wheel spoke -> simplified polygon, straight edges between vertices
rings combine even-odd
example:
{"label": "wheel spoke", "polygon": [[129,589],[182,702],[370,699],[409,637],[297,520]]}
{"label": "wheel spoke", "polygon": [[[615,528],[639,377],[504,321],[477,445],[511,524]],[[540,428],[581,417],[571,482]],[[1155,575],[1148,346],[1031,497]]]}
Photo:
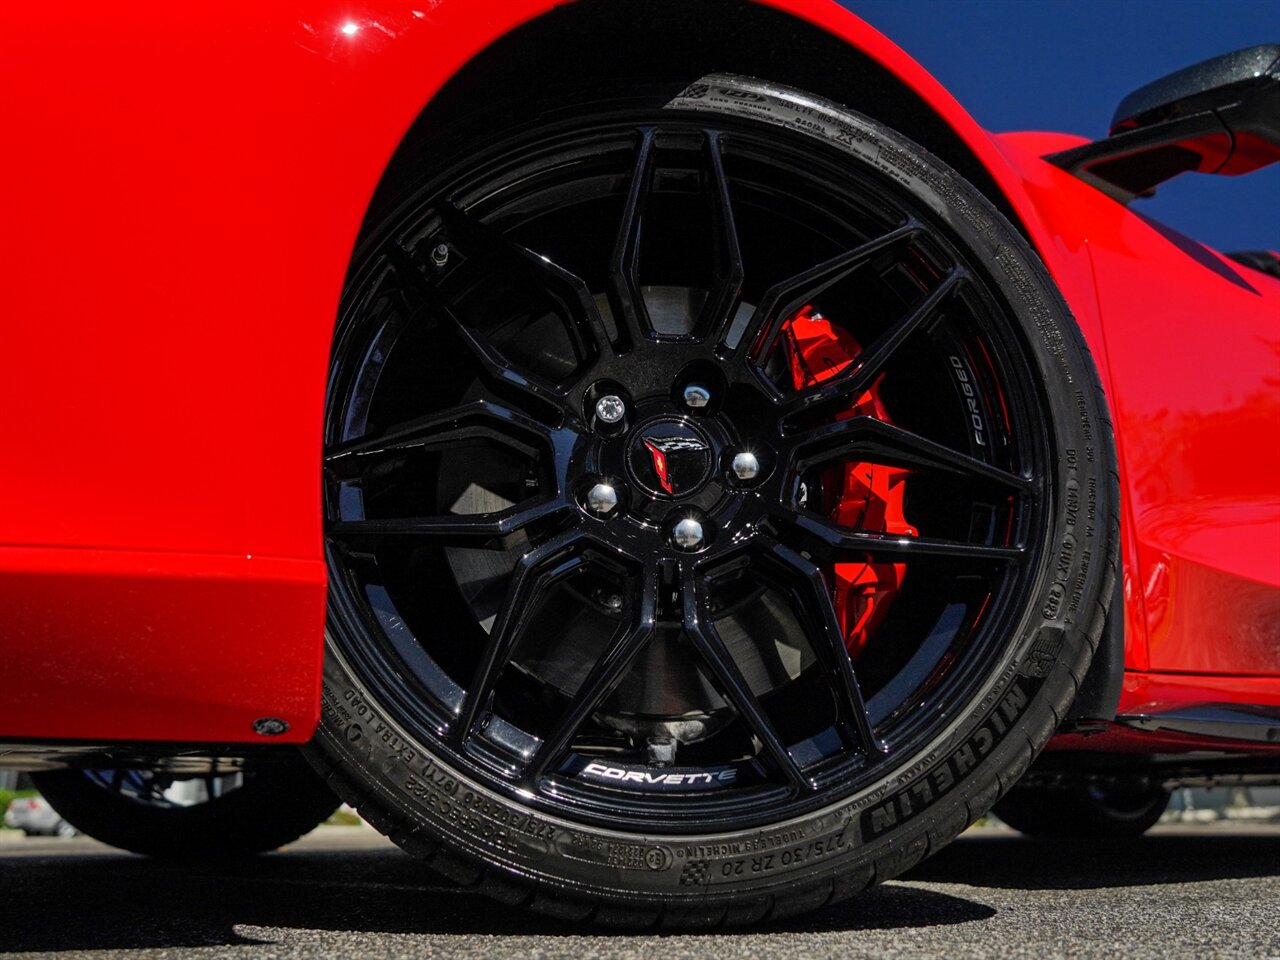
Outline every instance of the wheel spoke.
{"label": "wheel spoke", "polygon": [[496,229],[449,202],[442,202],[438,209],[451,239],[470,255],[490,258],[523,275],[551,298],[568,322],[568,330],[582,359],[590,360],[597,356],[608,342],[607,333],[598,307],[584,279],[557,264],[548,257],[513,241]]}
{"label": "wheel spoke", "polygon": [[755,736],[760,740],[767,755],[796,791],[811,791],[812,785],[783,743],[772,722],[760,706],[746,679],[728,652],[711,619],[709,599],[704,588],[705,581],[699,577],[693,563],[686,563],[682,575],[682,594],[684,630],[711,672],[722,693]]}
{"label": "wheel spoke", "polygon": [[583,567],[586,561],[580,550],[582,538],[575,530],[551,539],[522,556],[512,571],[500,612],[494,623],[456,718],[450,725],[450,736],[461,747],[471,738],[477,721],[487,709],[497,680],[516,648],[538,606],[536,601],[566,577]]}
{"label": "wheel spoke", "polygon": [[338,446],[326,453],[324,459],[326,470],[339,479],[357,479],[368,465],[385,457],[413,449],[431,450],[470,440],[492,439],[526,453],[535,448],[546,452],[554,447],[551,432],[546,426],[531,418],[491,400],[482,399],[437,413],[396,424],[374,435],[353,440]]}
{"label": "wheel spoke", "polygon": [[714,246],[717,269],[714,288],[705,308],[709,341],[715,345],[716,353],[724,353],[728,349],[724,341],[732,325],[742,294],[744,274],[744,266],[734,214],[729,181],[724,166],[722,142],[719,134],[706,132],[706,147],[714,225]]}
{"label": "wheel spoke", "polygon": [[653,130],[646,128],[641,131],[621,221],[611,261],[609,294],[614,317],[629,347],[633,348],[648,336],[651,326],[639,283],[639,264],[644,218],[651,186],[653,159]]}
{"label": "wheel spoke", "polygon": [[531,787],[552,764],[560,758],[585,720],[593,713],[623,678],[634,661],[653,636],[657,610],[657,597],[659,570],[656,562],[649,562],[645,567],[635,591],[633,624],[612,641],[595,663],[575,694],[573,701],[548,735],[526,769],[525,779]]}
{"label": "wheel spoke", "polygon": [[887,233],[869,240],[826,261],[776,284],[765,292],[735,351],[736,356],[760,360],[767,355],[787,319],[828,289],[877,256],[906,245],[923,232],[923,227],[913,219]]}
{"label": "wheel spoke", "polygon": [[967,274],[958,269],[953,269],[914,307],[840,373],[788,398],[784,418],[826,401],[863,393],[871,387],[903,342],[934,319],[938,311],[967,279]]}
{"label": "wheel spoke", "polygon": [[445,545],[483,546],[486,541],[504,538],[533,524],[573,515],[573,507],[560,498],[546,498],[529,501],[501,511],[466,515],[449,514],[420,517],[337,521],[327,525],[326,534],[329,538],[350,545],[370,547],[414,539],[422,539]]}
{"label": "wheel spoke", "polygon": [[802,606],[811,610],[817,632],[813,651],[830,673],[841,696],[855,735],[869,757],[885,753],[887,745],[875,736],[873,728],[828,586],[819,568],[813,563],[786,546],[766,541],[763,545],[778,562],[791,572],[798,586],[797,596]]}
{"label": "wheel spoke", "polygon": [[856,416],[808,431],[795,440],[793,447],[796,471],[802,471],[812,466],[839,459],[858,459],[876,463],[940,471],[972,480],[985,481],[1016,492],[1027,492],[1033,487],[1033,481],[876,418],[867,416]]}
{"label": "wheel spoke", "polygon": [[445,321],[478,363],[484,376],[492,382],[500,383],[524,395],[530,396],[558,408],[563,408],[566,399],[563,391],[539,377],[521,372],[501,353],[461,320],[438,289],[426,276],[414,257],[398,245],[389,244],[387,250],[388,259],[406,297],[415,302],[428,314]]}
{"label": "wheel spoke", "polygon": [[799,537],[806,551],[831,562],[837,562],[850,554],[875,556],[901,562],[921,558],[962,559],[1010,563],[1022,561],[1027,553],[1022,546],[987,545],[941,539],[895,536],[869,531],[845,529],[819,515],[793,507],[779,506],[773,509],[772,516],[775,521]]}

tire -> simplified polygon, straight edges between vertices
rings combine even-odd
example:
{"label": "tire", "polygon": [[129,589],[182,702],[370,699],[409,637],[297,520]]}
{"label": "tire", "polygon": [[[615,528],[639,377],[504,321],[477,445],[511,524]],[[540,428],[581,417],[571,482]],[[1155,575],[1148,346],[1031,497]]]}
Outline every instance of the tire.
{"label": "tire", "polygon": [[1167,808],[1171,793],[1159,783],[1146,780],[1080,779],[1058,783],[1017,786],[996,804],[993,812],[1009,826],[1028,836],[1050,838],[1119,838],[1140,836],[1157,823]]}
{"label": "tire", "polygon": [[[330,569],[329,615],[321,726],[309,754],[335,791],[402,848],[427,860],[442,873],[501,900],[551,915],[631,926],[698,927],[743,924],[800,913],[846,897],[899,874],[944,845],[985,812],[1016,782],[1066,714],[1100,637],[1118,570],[1118,484],[1109,419],[1093,363],[1063,300],[1027,243],[979,192],[938,160],[884,125],[802,92],[739,77],[711,76],[689,85],[685,77],[654,95],[646,91],[557,90],[555,103],[525,104],[517,116],[427,131],[391,169],[417,171],[381,189],[351,265],[334,342],[326,422],[326,531]],[[756,389],[785,329],[793,331],[800,315],[783,320],[781,306],[762,294],[748,327],[734,346],[732,328],[701,327],[703,314],[689,306],[688,339],[713,342],[718,360],[681,367],[668,397],[661,394],[662,339],[654,326],[637,328],[628,307],[645,281],[640,253],[628,261],[628,236],[639,236],[639,207],[654,189],[650,163],[684,170],[703,162],[704,152],[712,157],[695,179],[673,172],[669,190],[697,182],[698,199],[662,201],[694,211],[706,203],[708,230],[736,222],[724,213],[749,185],[750,163],[777,163],[779,181],[797,183],[780,218],[801,206],[811,165],[835,191],[802,208],[816,218],[857,193],[928,222],[928,236],[947,246],[951,263],[963,262],[986,299],[963,302],[963,310],[989,310],[993,375],[1010,404],[1005,435],[989,443],[991,420],[977,419],[973,432],[962,408],[956,443],[976,458],[1000,459],[993,447],[1018,450],[1036,492],[1008,497],[1009,509],[1026,522],[1025,537],[994,533],[989,543],[1018,543],[1019,560],[990,574],[990,604],[964,606],[964,625],[947,636],[955,655],[930,652],[923,638],[929,631],[906,627],[918,606],[903,600],[864,634],[830,618],[835,576],[819,539],[846,544],[825,525],[817,539],[790,526],[798,510],[810,511],[812,490],[797,459],[788,460],[786,487],[779,466],[761,465],[762,486],[751,468],[740,485],[730,475],[729,448],[706,484],[723,483],[729,507],[706,506],[697,533],[681,541],[684,531],[643,511],[666,502],[654,482],[636,436],[645,439],[645,403],[662,416],[699,428],[709,440],[682,440],[716,450],[715,417],[733,418],[732,404]],[[613,260],[632,272],[608,275],[610,325],[579,334],[596,338],[582,363],[615,363],[603,386],[582,393],[582,406],[557,414],[560,393],[532,383],[531,360],[512,361],[526,332],[504,341],[505,327],[490,335],[502,348],[477,344],[489,331],[465,316],[465,305],[532,274],[547,281],[569,319],[564,323],[589,325],[604,296],[593,285],[566,280],[557,265],[544,277],[549,256],[538,247],[560,238],[548,213],[536,231],[512,214],[482,212],[491,199],[542,181],[544,156],[546,168],[575,178],[573,164],[612,163],[618,126],[658,132],[634,134],[635,173],[604,177],[589,170],[580,177],[610,194],[609,203],[624,224]],[[448,508],[446,473],[453,449],[440,430],[470,431],[468,417],[489,413],[484,406],[411,417],[402,408],[448,390],[455,375],[467,384],[451,395],[520,404],[530,417],[572,425],[571,433],[605,465],[618,443],[632,459],[610,471],[564,480],[569,511],[527,520],[519,502],[505,513],[481,511],[491,542],[516,557],[490,626],[478,625],[481,601],[469,597],[454,550],[458,528],[461,520],[399,521]],[[766,503],[764,524],[735,528],[745,541],[761,530],[780,541],[769,555],[790,571],[766,574],[786,583],[789,606],[779,631],[799,624],[819,667],[798,669],[765,693],[728,652],[727,640],[714,636],[735,601],[714,593],[716,576],[698,576],[700,557],[732,555],[724,534],[741,514],[723,519],[715,510],[748,512],[746,502]],[[673,643],[699,666],[658,675],[659,687],[673,690],[699,669],[732,710],[699,716],[726,717],[748,756],[729,776],[708,760],[662,773],[671,756],[692,754],[730,733],[709,734],[712,719],[690,734],[667,718],[653,723],[649,715],[609,712],[630,689],[620,666],[609,685],[591,686],[647,625],[673,631]],[[572,695],[539,676],[531,658],[514,663],[525,643],[553,644],[573,634],[579,619],[612,611],[627,623]],[[574,534],[552,532],[561,524],[589,526],[593,536],[616,547],[619,593],[580,591],[582,613],[569,606],[553,618],[549,613],[569,577],[578,576],[574,555],[554,552]],[[830,708],[840,745],[811,762],[798,760],[801,744],[769,726],[775,715],[801,716],[793,703],[806,689],[815,715]],[[894,709],[876,707],[877,698],[911,670],[918,656],[933,664],[917,710],[908,696]],[[889,667],[873,679],[883,647],[876,642],[888,636],[910,637],[911,658],[896,675]],[[922,403],[963,404],[969,378],[945,387],[946,373]],[[717,408],[718,370],[740,371],[745,362],[757,380],[723,388],[729,400]],[[912,553],[896,600],[907,596],[907,579],[947,567]],[[797,374],[796,393],[777,401],[821,404],[812,384]],[[593,222],[585,205],[559,222],[589,237]],[[480,455],[463,457],[468,480],[492,484]],[[740,577],[755,590],[754,571],[768,565],[753,552]],[[565,749],[551,766],[537,766],[544,746],[551,741]],[[773,455],[788,442],[781,433],[759,446],[762,461]],[[559,720],[542,721],[538,697],[556,700]],[[915,456],[912,477],[925,478],[939,463]],[[617,428],[608,422],[606,398],[628,412]],[[612,361],[640,343],[647,362]],[[582,244],[584,263],[601,246],[608,257],[609,240]],[[648,219],[646,228],[677,243],[695,227],[666,235]],[[770,490],[787,489],[775,523]],[[398,497],[432,497],[439,505],[424,509]],[[528,714],[508,707],[530,688]],[[868,557],[896,557],[880,538]],[[779,238],[771,251],[785,260],[793,245]],[[767,208],[771,180],[761,179],[759,206]],[[608,475],[623,489],[600,492],[600,477]],[[542,331],[536,345],[551,353],[554,338]],[[675,159],[650,159],[645,150],[670,150]],[[541,626],[516,640],[520,624],[532,621]],[[604,561],[592,554],[589,567],[602,578]],[[562,741],[567,716],[582,725]],[[744,786],[743,762],[760,779]],[[668,467],[649,455],[664,485]],[[946,573],[947,589],[955,589],[963,575]],[[732,284],[727,281],[707,294],[706,304]],[[690,556],[680,552],[684,542],[706,552]],[[829,687],[803,687],[816,673]],[[418,364],[397,380],[396,364]],[[561,462],[545,451],[535,466]],[[937,344],[934,331],[911,343]],[[704,539],[703,521],[722,537]],[[720,252],[735,246],[716,233]],[[902,527],[858,528],[900,534]],[[831,733],[827,730],[805,742],[809,748]],[[898,394],[899,410],[910,406],[912,398]],[[950,313],[938,325],[963,324]],[[492,424],[488,435],[509,429],[505,424]],[[852,653],[855,683],[846,680]],[[655,615],[654,590],[665,606]],[[868,284],[884,280],[876,266]],[[577,149],[571,161],[555,151]],[[705,397],[688,391],[709,384]],[[749,205],[738,203],[739,224]],[[628,387],[652,375],[649,386]],[[600,754],[613,742],[619,754]],[[658,793],[671,786],[678,799]],[[889,452],[885,464],[906,455]],[[500,652],[510,638],[510,659]],[[651,573],[655,555],[665,558]]]}
{"label": "tire", "polygon": [[[246,761],[240,781],[219,796],[183,806],[167,802],[158,794],[148,794],[150,771],[109,771],[68,768],[31,774],[35,786],[71,828],[111,846],[147,856],[170,859],[218,859],[239,857],[272,851],[309,832],[335,812],[340,802],[297,752],[284,750],[272,758]],[[190,779],[179,775],[162,780],[158,787]],[[206,781],[201,776],[190,781]]]}

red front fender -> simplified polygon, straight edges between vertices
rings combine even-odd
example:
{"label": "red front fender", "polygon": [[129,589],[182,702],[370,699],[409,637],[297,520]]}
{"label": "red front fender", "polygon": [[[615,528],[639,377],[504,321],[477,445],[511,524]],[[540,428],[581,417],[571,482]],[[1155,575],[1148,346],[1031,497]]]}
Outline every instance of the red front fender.
{"label": "red front fender", "polygon": [[[463,64],[509,31],[556,6],[548,0],[377,2],[232,3],[217,10],[158,2],[112,7],[76,0],[56,10],[28,4],[8,13],[9,49],[0,66],[3,119],[9,138],[0,187],[6,229],[0,242],[7,338],[0,365],[10,469],[0,472],[0,620],[8,688],[0,738],[254,741],[254,720],[274,716],[289,722],[288,740],[309,738],[318,716],[324,595],[319,486],[321,419],[331,329],[352,244],[387,161],[427,101]],[[1026,164],[1017,166],[934,79],[887,39],[837,5],[823,0],[768,0],[768,4],[827,31],[892,73],[953,130],[964,150],[981,163],[1062,287],[1107,377],[1106,355],[1088,257],[1058,229],[1056,209],[1029,190]]]}

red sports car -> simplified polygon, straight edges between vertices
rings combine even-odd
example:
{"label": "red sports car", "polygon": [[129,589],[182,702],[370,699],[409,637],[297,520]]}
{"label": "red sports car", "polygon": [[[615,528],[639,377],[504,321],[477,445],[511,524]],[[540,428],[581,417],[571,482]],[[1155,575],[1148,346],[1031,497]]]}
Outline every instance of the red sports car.
{"label": "red sports car", "polygon": [[1181,172],[1240,174],[1280,159],[1280,46],[1259,46],[1197,65],[1138,90],[1119,104],[1109,138],[983,131],[918,64],[843,8],[821,0],[501,0],[317,0],[201,5],[70,1],[52,23],[38,4],[8,10],[0,80],[8,147],[1,162],[5,328],[0,613],[4,675],[0,766],[30,770],[61,815],[85,832],[126,848],[170,857],[256,852],[291,840],[345,800],[405,849],[500,899],[562,917],[691,927],[783,916],[847,896],[907,869],[991,809],[1026,833],[1138,834],[1158,818],[1173,783],[1280,778],[1280,259],[1267,251],[1227,257],[1142,216],[1140,197]]}

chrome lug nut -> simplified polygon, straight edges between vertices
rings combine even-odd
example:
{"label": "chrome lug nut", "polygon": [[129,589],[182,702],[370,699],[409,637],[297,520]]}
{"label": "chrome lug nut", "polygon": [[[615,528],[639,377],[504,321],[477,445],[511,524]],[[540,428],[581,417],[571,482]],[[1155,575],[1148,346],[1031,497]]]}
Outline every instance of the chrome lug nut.
{"label": "chrome lug nut", "polygon": [[685,518],[677,522],[672,531],[672,542],[679,549],[690,551],[698,549],[703,545],[704,537],[703,525],[698,520],[691,518]]}
{"label": "chrome lug nut", "polygon": [[597,418],[603,422],[611,425],[619,423],[626,414],[626,405],[622,398],[616,395],[611,394],[602,397],[596,402],[595,409]]}
{"label": "chrome lug nut", "polygon": [[711,398],[710,391],[703,385],[692,383],[685,387],[682,395],[685,405],[692,409],[702,409],[709,405]]}
{"label": "chrome lug nut", "polygon": [[678,743],[673,737],[654,737],[647,740],[647,747],[648,761],[651,766],[664,767],[674,765],[676,757]]}
{"label": "chrome lug nut", "polygon": [[586,504],[589,510],[597,515],[604,516],[609,514],[617,507],[619,500],[617,492],[611,485],[604,483],[596,483],[588,492],[586,496]]}
{"label": "chrome lug nut", "polygon": [[734,456],[731,463],[731,468],[734,474],[739,480],[748,481],[755,479],[760,474],[761,466],[756,455],[748,451],[741,451]]}

